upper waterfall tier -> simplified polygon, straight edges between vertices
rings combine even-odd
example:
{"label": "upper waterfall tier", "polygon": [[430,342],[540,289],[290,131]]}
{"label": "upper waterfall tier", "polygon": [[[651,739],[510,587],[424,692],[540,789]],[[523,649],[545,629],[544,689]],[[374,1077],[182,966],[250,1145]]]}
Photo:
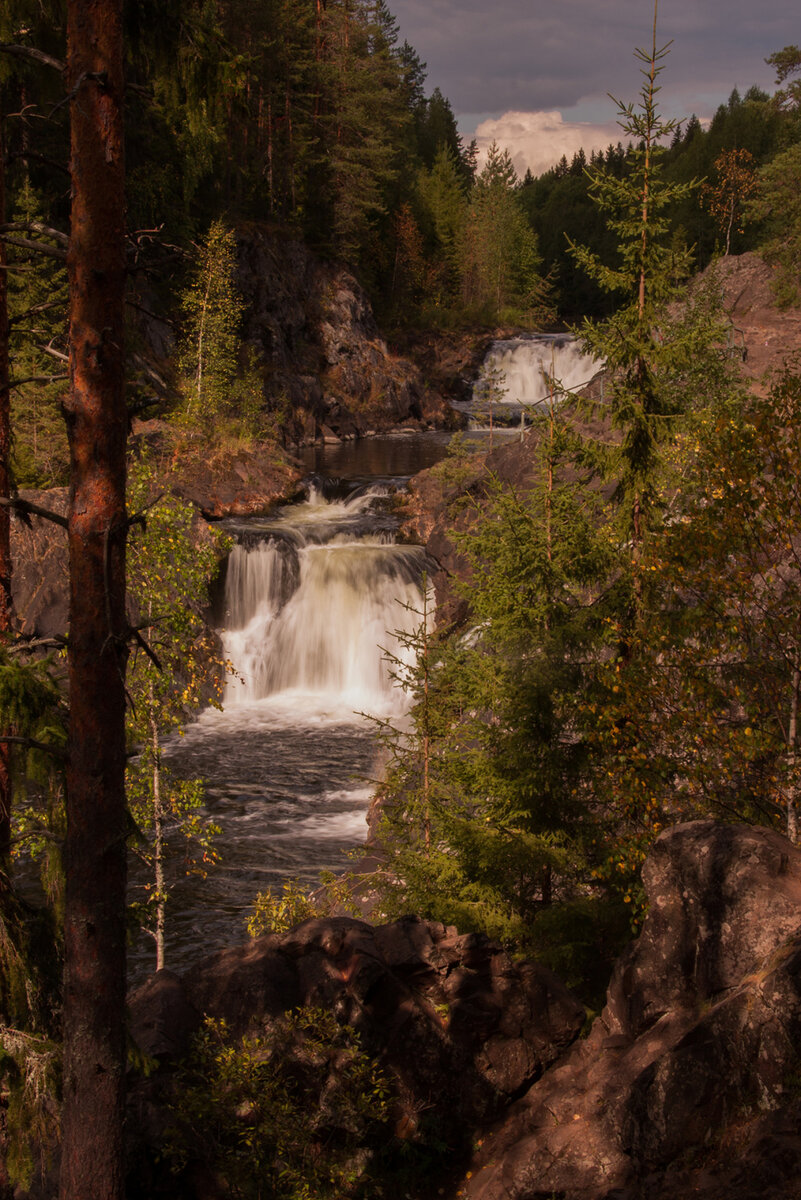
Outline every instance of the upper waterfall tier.
{"label": "upper waterfall tier", "polygon": [[480,375],[474,385],[472,399],[455,406],[474,415],[487,414],[490,402],[501,411],[516,413],[527,408],[542,406],[552,397],[556,403],[587,386],[603,367],[603,363],[584,352],[581,341],[567,334],[549,335],[542,334],[494,342],[487,353]]}

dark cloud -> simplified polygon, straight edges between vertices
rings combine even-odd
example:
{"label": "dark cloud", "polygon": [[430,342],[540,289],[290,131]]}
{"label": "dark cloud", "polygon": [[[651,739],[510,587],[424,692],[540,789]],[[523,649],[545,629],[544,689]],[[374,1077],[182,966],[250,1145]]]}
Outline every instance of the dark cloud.
{"label": "dark cloud", "polygon": [[[428,87],[438,86],[449,97],[456,113],[482,114],[580,108],[581,119],[606,122],[615,115],[606,93],[633,100],[640,84],[634,46],[650,46],[654,6],[645,0],[493,0],[390,0],[390,6],[399,21],[401,37],[407,39],[428,64]],[[755,82],[770,89],[774,73],[763,61],[769,53],[801,38],[796,10],[784,0],[692,0],[663,0],[657,35],[659,45],[674,39],[662,77],[664,108],[677,117],[697,110],[704,117],[736,86],[743,90]]]}

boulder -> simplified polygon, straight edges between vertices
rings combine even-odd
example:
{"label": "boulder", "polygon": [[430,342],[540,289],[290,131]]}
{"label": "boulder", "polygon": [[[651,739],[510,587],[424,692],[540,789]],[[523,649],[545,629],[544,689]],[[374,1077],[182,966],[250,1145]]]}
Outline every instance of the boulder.
{"label": "boulder", "polygon": [[[40,516],[24,516],[14,513],[11,520],[12,588],[15,612],[21,633],[27,636],[51,638],[65,635],[68,623],[68,556],[67,533],[64,527]],[[20,493],[20,498],[63,517],[67,514],[68,488],[55,488],[48,490],[25,490]]]}
{"label": "boulder", "polygon": [[460,935],[452,928],[410,917],[381,927],[345,917],[308,920],[285,935],[270,935],[210,957],[179,978],[164,970],[152,977],[129,998],[131,1036],[145,1055],[167,1064],[183,1052],[204,1015],[225,1019],[234,1036],[262,1027],[281,1014],[300,1006],[322,1007],[357,1029],[363,1044],[395,1082],[400,1106],[399,1123],[413,1132],[421,1112],[436,1123],[445,1142],[462,1144],[472,1130],[531,1084],[577,1036],[584,1020],[584,1008],[549,971],[532,963],[516,964],[498,945],[479,935]]}
{"label": "boulder", "polygon": [[[643,872],[649,907],[641,935],[615,967],[604,1010],[586,1040],[575,1044],[511,1109],[485,1144],[459,1194],[477,1200],[539,1200],[556,1194],[564,1200],[651,1200],[656,1194],[686,1196],[691,1190],[671,1192],[666,1176],[689,1151],[713,1147],[734,1125],[792,1102],[801,1056],[801,851],[774,831],[696,821],[671,829],[659,838]],[[784,1155],[795,1170],[801,1161],[801,1143],[797,1138]]]}

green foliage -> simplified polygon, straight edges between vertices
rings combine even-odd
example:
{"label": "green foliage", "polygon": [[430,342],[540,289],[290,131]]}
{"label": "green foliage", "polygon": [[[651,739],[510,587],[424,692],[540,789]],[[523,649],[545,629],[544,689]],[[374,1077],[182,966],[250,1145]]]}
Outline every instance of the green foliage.
{"label": "green foliage", "polygon": [[531,491],[522,494],[489,478],[481,495],[466,499],[474,521],[456,542],[473,569],[465,593],[471,603],[472,632],[431,639],[422,624],[413,645],[418,666],[406,669],[407,685],[413,696],[412,727],[390,739],[393,758],[384,789],[384,822],[379,838],[389,857],[386,907],[393,913],[411,910],[529,947],[536,941],[538,914],[590,878],[585,851],[593,823],[583,782],[588,767],[580,722],[592,680],[590,657],[604,645],[607,580],[614,559],[598,529],[600,497],[588,484],[591,472],[582,466],[582,451],[555,410],[528,435],[539,463]]}
{"label": "green foliage", "polygon": [[636,50],[644,78],[638,105],[618,103],[620,129],[637,142],[629,155],[629,169],[621,177],[597,169],[591,178],[591,194],[616,238],[619,261],[609,266],[587,247],[570,246],[577,262],[606,292],[622,299],[614,315],[600,324],[585,319],[579,331],[590,353],[606,361],[611,380],[608,404],[613,425],[622,431],[616,472],[619,498],[625,514],[625,528],[637,550],[649,524],[661,444],[671,429],[670,418],[678,413],[659,384],[664,364],[683,351],[674,338],[666,347],[661,327],[669,303],[677,299],[679,285],[689,272],[690,255],[677,249],[669,235],[668,206],[689,195],[697,183],[669,183],[665,178],[661,163],[665,152],[659,141],[675,130],[676,122],[662,120],[656,104],[657,80],[667,49],[658,50],[655,41],[651,51]]}
{"label": "green foliage", "polygon": [[371,1165],[378,1149],[388,1139],[388,1084],[382,1072],[360,1046],[358,1035],[351,1027],[338,1025],[331,1012],[307,1008],[277,1019],[262,1031],[234,1040],[223,1021],[208,1020],[177,1083],[173,1128],[169,1131],[167,1151],[177,1172],[189,1164],[200,1164],[242,1200],[339,1200],[343,1195],[366,1198],[385,1194],[371,1178]]}
{"label": "green foliage", "polygon": [[[663,822],[699,813],[784,824],[792,838],[797,833],[797,717],[801,652],[796,621],[801,595],[798,550],[801,539],[801,511],[797,465],[801,457],[801,371],[793,360],[775,382],[768,399],[737,395],[700,418],[694,434],[687,441],[687,482],[675,505],[673,519],[650,549],[646,568],[657,578],[659,591],[640,650],[643,662],[620,671],[620,690],[628,696],[606,713],[620,727],[621,757],[615,777],[627,761]],[[621,711],[629,714],[625,725],[618,719]]]}
{"label": "green foliage", "polygon": [[30,744],[15,745],[12,749],[12,859],[26,856],[38,862],[46,895],[58,912],[61,900],[60,839],[64,831],[63,785],[63,755],[66,748],[66,707],[63,694],[63,681],[58,661],[48,658],[25,661],[21,654],[0,651],[0,706],[7,728],[17,737],[30,739]]}
{"label": "green foliage", "polygon": [[[10,357],[14,387],[12,394],[13,453],[12,468],[17,486],[37,487],[59,485],[66,482],[69,458],[65,428],[60,408],[67,387],[64,363],[57,356],[66,354],[67,271],[63,262],[37,250],[11,245],[8,249],[9,281]],[[45,200],[26,179],[17,196],[10,219],[26,228],[14,236],[46,250],[54,248],[54,238],[36,229],[46,226]]]}
{"label": "green foliage", "polygon": [[504,309],[513,309],[538,324],[547,318],[548,312],[543,283],[538,272],[540,262],[535,236],[524,215],[516,188],[517,180],[508,151],[501,151],[493,142],[486,162],[469,196],[467,212],[461,231],[458,258],[463,303],[468,309],[486,313],[498,322]]}
{"label": "green foliage", "polygon": [[762,223],[763,235],[762,250],[766,258],[775,268],[772,284],[777,299],[782,306],[798,304],[801,299],[799,280],[801,276],[801,143],[796,143],[779,154],[759,172],[759,194],[749,203],[748,210],[751,216]]}
{"label": "green foliage", "polygon": [[145,885],[145,899],[136,906],[135,914],[156,939],[158,966],[163,965],[165,908],[169,892],[165,866],[171,842],[176,836],[182,845],[184,870],[202,874],[218,859],[212,843],[218,829],[204,812],[202,783],[198,780],[175,780],[162,765],[162,740],[166,733],[176,730],[192,711],[207,703],[218,703],[226,664],[221,660],[201,610],[220,557],[221,539],[210,532],[204,536],[196,529],[193,508],[172,496],[157,496],[155,473],[145,460],[139,460],[129,475],[129,507],[142,515],[129,540],[128,559],[129,593],[145,636],[129,664],[127,683],[132,702],[128,719],[128,736],[139,752],[128,766],[128,803],[137,833],[131,849],[152,874]]}
{"label": "green foliage", "polygon": [[346,875],[338,877],[329,872],[321,872],[319,888],[312,890],[303,887],[297,879],[287,880],[282,886],[280,895],[270,891],[258,893],[254,901],[253,909],[246,923],[249,935],[254,938],[270,933],[280,934],[286,932],[307,919],[325,917],[344,911],[355,916],[359,911],[351,893],[350,877]]}
{"label": "green foliage", "polygon": [[0,1025],[0,1079],[3,1083],[7,1106],[5,1115],[8,1143],[4,1166],[13,1185],[27,1192],[45,1180],[58,1146],[61,1047],[47,1038],[5,1025]]}
{"label": "green foliage", "polygon": [[185,338],[180,361],[185,380],[185,413],[187,420],[209,433],[213,432],[219,419],[229,411],[237,365],[238,331],[244,305],[235,284],[236,240],[233,231],[221,221],[214,221],[199,247],[190,282],[181,300],[185,319]]}

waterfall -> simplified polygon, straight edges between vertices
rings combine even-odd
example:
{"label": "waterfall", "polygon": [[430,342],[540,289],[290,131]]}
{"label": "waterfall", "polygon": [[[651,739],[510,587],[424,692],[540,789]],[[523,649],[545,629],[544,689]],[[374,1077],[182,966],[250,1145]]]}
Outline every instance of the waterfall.
{"label": "waterfall", "polygon": [[566,334],[550,335],[541,334],[494,342],[487,353],[480,376],[474,385],[472,399],[455,405],[468,413],[485,416],[488,408],[488,383],[492,385],[494,410],[500,415],[516,416],[529,408],[540,406],[553,394],[557,401],[586,387],[603,367],[603,363],[584,352],[580,341]]}
{"label": "waterfall", "polygon": [[225,707],[279,697],[307,709],[317,704],[376,713],[403,711],[406,705],[402,691],[393,682],[393,658],[408,663],[411,652],[404,639],[412,638],[421,624],[424,551],[418,546],[394,545],[391,519],[377,505],[386,495],[374,487],[340,500],[327,500],[320,490],[311,489],[306,503],[293,506],[258,530],[250,523],[248,542],[233,548],[226,575],[224,649],[236,672],[226,686]]}

